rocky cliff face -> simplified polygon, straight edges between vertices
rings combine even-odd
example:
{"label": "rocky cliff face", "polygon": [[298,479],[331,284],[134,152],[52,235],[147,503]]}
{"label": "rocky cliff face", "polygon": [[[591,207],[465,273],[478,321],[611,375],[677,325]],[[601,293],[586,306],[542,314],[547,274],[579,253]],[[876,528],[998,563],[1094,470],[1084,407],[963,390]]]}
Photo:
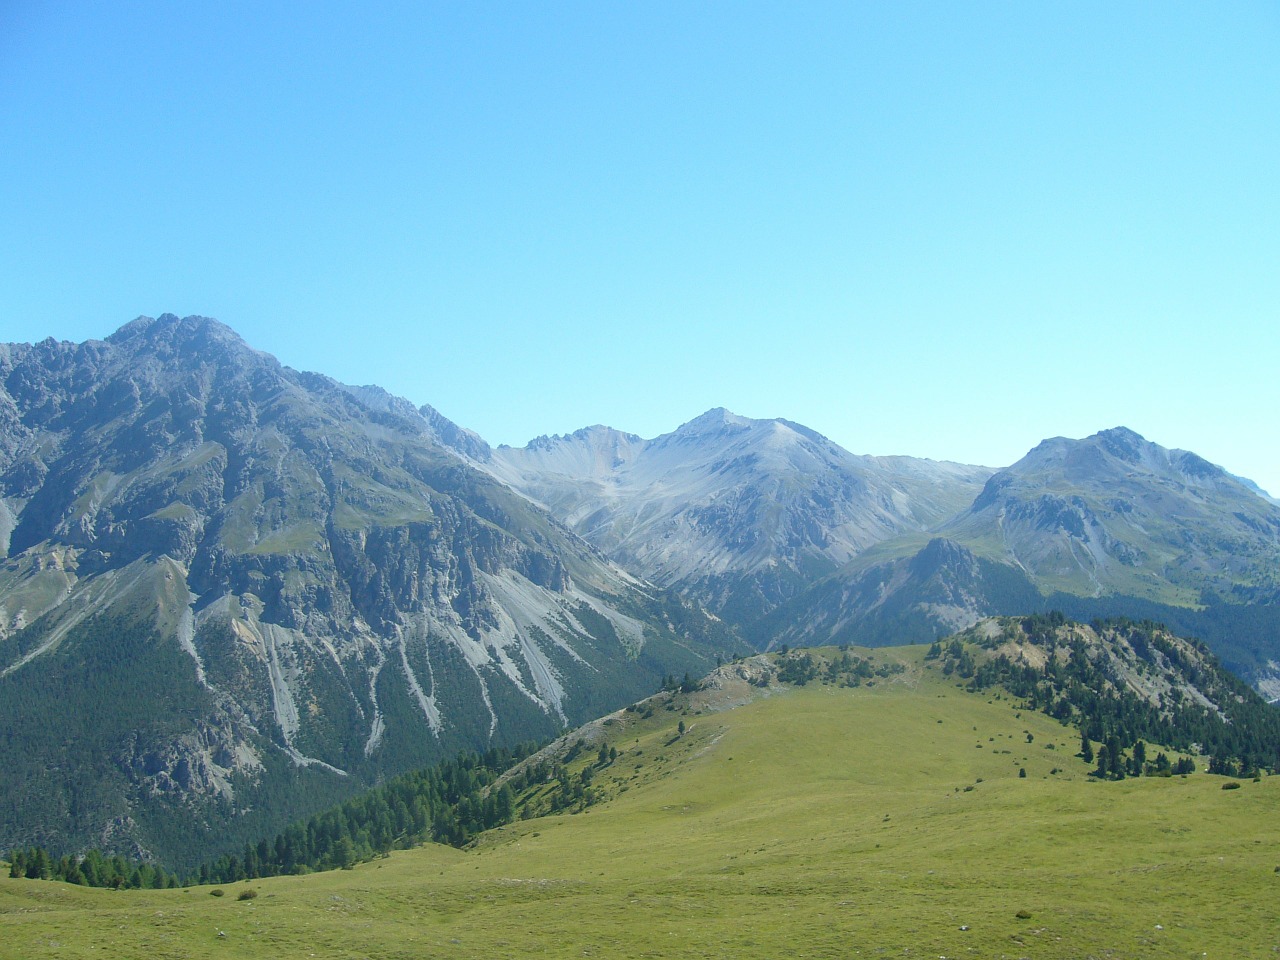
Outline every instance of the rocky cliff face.
{"label": "rocky cliff face", "polygon": [[[205,816],[215,800],[235,811],[276,794],[277,814],[306,804],[283,783],[306,769],[308,788],[330,797],[394,770],[462,749],[541,736],[650,690],[664,673],[698,669],[714,651],[700,631],[715,625],[689,614],[674,631],[670,611],[540,509],[467,464],[441,442],[468,443],[474,436],[375,388],[350,388],[318,375],[289,371],[212,319],[166,317],[133,321],[103,342],[8,345],[0,358],[0,702],[34,680],[68,676],[105,630],[151,632],[181,660],[168,689],[155,690],[150,730],[118,731],[113,772],[133,806],[119,812],[136,825],[126,832],[142,845],[163,845],[148,825],[147,796],[196,805]],[[12,795],[0,845],[25,840]],[[82,816],[78,835],[92,841],[100,810]],[[91,707],[109,727],[112,706]],[[52,790],[75,792],[71,776]],[[64,710],[78,710],[73,688]]]}

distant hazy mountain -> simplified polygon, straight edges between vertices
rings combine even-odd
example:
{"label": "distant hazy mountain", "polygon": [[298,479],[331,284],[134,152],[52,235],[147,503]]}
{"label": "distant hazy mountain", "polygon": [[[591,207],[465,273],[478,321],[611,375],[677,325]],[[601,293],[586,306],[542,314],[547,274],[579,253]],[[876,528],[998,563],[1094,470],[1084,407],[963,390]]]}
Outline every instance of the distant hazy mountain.
{"label": "distant hazy mountain", "polygon": [[900,534],[930,530],[971,503],[992,471],[986,468],[903,457],[855,456],[807,427],[784,420],[752,420],[717,408],[652,441],[599,425],[564,436],[538,438],[522,449],[499,447],[481,461],[492,474],[544,506],[620,565],[657,584],[678,588],[736,624],[747,625],[870,547]]}
{"label": "distant hazy mountain", "polygon": [[1231,475],[1248,489],[1252,491],[1264,499],[1274,504],[1280,505],[1280,500],[1272,496],[1265,490],[1252,480],[1239,476]]}
{"label": "distant hazy mountain", "polygon": [[1043,590],[1094,596],[1117,593],[1182,604],[1199,603],[1205,590],[1228,594],[1273,593],[1280,585],[1280,509],[1235,477],[1191,452],[1163,448],[1124,428],[1114,428],[1082,440],[1054,439],[1044,441],[1016,464],[994,475],[970,508],[942,529],[944,534],[1019,567]]}
{"label": "distant hazy mountain", "polygon": [[0,709],[7,735],[0,743],[0,848],[33,841],[64,849],[80,844],[137,845],[180,864],[393,772],[468,748],[546,735],[653,690],[667,672],[700,671],[715,654],[713,622],[659,593],[647,591],[529,501],[464,462],[450,449],[484,442],[440,417],[372,387],[355,388],[283,367],[212,319],[168,316],[133,321],[103,342],[0,345]]}
{"label": "distant hazy mountain", "polygon": [[1280,508],[1253,488],[1192,453],[1162,447],[1118,427],[1081,440],[1058,438],[1044,441],[1019,462],[992,475],[972,505],[934,530],[931,538],[901,537],[868,551],[775,613],[762,629],[776,643],[824,643],[836,639],[883,643],[925,638],[970,625],[982,616],[1058,607],[1080,617],[1121,614],[1162,619],[1208,640],[1236,667],[1274,696],[1280,683]]}

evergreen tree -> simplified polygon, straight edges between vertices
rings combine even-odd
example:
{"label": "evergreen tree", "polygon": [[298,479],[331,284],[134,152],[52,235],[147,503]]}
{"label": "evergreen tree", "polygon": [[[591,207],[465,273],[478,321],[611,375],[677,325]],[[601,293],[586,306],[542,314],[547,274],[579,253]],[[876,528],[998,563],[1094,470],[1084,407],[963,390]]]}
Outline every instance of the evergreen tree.
{"label": "evergreen tree", "polygon": [[1098,765],[1093,775],[1107,779],[1123,779],[1125,775],[1125,760],[1118,736],[1110,733],[1099,750],[1097,756]]}
{"label": "evergreen tree", "polygon": [[1145,743],[1141,740],[1137,740],[1134,745],[1130,765],[1130,771],[1133,776],[1140,776],[1143,774],[1146,762],[1146,752]]}
{"label": "evergreen tree", "polygon": [[27,879],[48,879],[50,875],[50,859],[46,851],[40,847],[35,847],[28,856],[25,875]]}
{"label": "evergreen tree", "polygon": [[354,865],[357,859],[355,847],[349,836],[342,836],[335,842],[331,855],[331,862],[334,867],[345,869]]}

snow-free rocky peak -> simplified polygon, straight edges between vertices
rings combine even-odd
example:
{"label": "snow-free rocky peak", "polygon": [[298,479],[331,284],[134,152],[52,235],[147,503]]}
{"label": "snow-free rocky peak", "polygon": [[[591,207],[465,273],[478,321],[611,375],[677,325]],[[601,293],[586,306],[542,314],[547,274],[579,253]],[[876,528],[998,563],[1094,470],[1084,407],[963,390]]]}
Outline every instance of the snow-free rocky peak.
{"label": "snow-free rocky peak", "polygon": [[1125,428],[1114,428],[1080,440],[1058,438],[1044,441],[1014,465],[993,475],[970,509],[944,528],[946,533],[993,557],[1017,564],[1043,589],[1090,595],[1126,594],[1173,602],[1196,603],[1205,589],[1228,593],[1243,584],[1277,580],[1265,568],[1280,558],[1280,510],[1219,467],[1190,452],[1164,448]]}
{"label": "snow-free rocky peak", "polygon": [[563,518],[572,528],[620,564],[657,583],[678,588],[741,624],[767,612],[817,577],[831,571],[870,546],[906,530],[922,531],[953,515],[972,500],[991,470],[902,457],[880,458],[853,455],[806,426],[780,419],[750,419],[718,407],[651,441],[605,427],[592,427],[564,437],[540,438],[521,449],[499,447],[484,468]]}
{"label": "snow-free rocky peak", "polygon": [[[220,804],[267,819],[349,793],[348,783],[368,782],[464,749],[546,735],[652,690],[663,674],[700,670],[717,652],[698,631],[717,626],[694,615],[676,635],[661,591],[644,590],[530,501],[471,466],[457,451],[472,435],[375,387],[347,387],[323,375],[290,370],[208,317],[137,319],[103,341],[11,345],[0,352],[0,708],[19,726],[27,689],[58,689],[73,728],[95,729],[107,767],[96,773],[132,817],[134,839],[145,846],[183,820],[197,849],[202,819]],[[90,845],[120,809],[69,799],[86,795],[75,770],[55,764],[27,742],[22,759],[0,750],[0,769],[30,761],[42,787],[81,812],[67,830]],[[82,687],[95,676],[81,669],[113,644],[124,650],[146,639],[145,677],[128,671],[129,658],[106,657],[124,697],[150,706],[141,718]],[[235,821],[260,836],[279,826],[249,819]],[[0,787],[0,811],[19,802]],[[0,835],[0,850],[23,839]]]}
{"label": "snow-free rocky peak", "polygon": [[1259,686],[1278,683],[1280,655],[1274,637],[1276,600],[1280,598],[1280,508],[1248,485],[1195,454],[1161,446],[1122,426],[1078,440],[1059,437],[1043,441],[1016,463],[993,474],[970,506],[936,528],[929,545],[905,536],[868,551],[776,612],[761,630],[774,643],[883,642],[925,640],[990,614],[1019,614],[1052,606],[1086,619],[1118,613],[1182,623],[1185,630],[1215,643]]}

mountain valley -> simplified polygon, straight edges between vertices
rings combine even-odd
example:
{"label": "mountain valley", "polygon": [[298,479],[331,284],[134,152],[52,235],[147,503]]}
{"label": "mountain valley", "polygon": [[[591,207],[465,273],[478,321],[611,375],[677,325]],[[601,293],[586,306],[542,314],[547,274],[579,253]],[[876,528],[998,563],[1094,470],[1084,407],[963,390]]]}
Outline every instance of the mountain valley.
{"label": "mountain valley", "polygon": [[[1271,698],[1280,698],[1280,506],[1255,487],[1190,453],[1164,448],[1120,427],[1080,440],[1048,439],[1007,469],[849,453],[811,429],[785,419],[753,420],[717,408],[652,441],[603,426],[499,448],[427,406],[418,407],[375,386],[351,386],[284,367],[208,317],[137,319],[103,341],[0,345],[0,703],[10,731],[0,751],[0,849],[38,843],[58,852],[97,846],[187,869],[396,775],[470,751],[547,739],[650,693],[673,676],[700,677],[720,661],[756,651],[852,643],[873,646],[928,642],[996,616],[1062,612],[1079,620],[1120,616],[1158,621],[1205,642],[1237,673]],[[51,725],[49,704],[68,705]]]}

